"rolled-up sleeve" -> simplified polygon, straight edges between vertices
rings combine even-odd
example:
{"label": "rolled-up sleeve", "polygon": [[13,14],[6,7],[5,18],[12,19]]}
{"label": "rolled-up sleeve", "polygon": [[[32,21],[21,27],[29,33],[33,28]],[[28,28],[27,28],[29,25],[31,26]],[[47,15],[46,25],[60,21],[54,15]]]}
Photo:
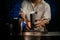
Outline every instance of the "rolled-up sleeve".
{"label": "rolled-up sleeve", "polygon": [[27,2],[25,1],[23,1],[21,5],[20,11],[21,10],[25,15],[27,12]]}
{"label": "rolled-up sleeve", "polygon": [[51,12],[50,5],[49,4],[45,4],[45,8],[44,17],[42,18],[47,19],[47,23],[48,21],[48,24],[51,19]]}

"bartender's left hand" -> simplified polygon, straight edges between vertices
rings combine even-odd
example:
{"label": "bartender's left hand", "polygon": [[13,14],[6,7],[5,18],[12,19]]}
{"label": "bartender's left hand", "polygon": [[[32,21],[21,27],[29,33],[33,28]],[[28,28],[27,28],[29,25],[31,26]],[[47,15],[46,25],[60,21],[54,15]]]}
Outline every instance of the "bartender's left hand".
{"label": "bartender's left hand", "polygon": [[42,20],[44,21],[40,21],[40,25],[43,27],[45,27],[45,25],[47,22],[47,20]]}

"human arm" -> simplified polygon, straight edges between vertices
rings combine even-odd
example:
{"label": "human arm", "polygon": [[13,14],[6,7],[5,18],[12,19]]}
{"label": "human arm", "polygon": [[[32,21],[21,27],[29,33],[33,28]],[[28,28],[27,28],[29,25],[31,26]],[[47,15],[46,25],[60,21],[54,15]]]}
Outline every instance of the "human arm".
{"label": "human arm", "polygon": [[45,10],[42,20],[41,18],[41,23],[40,23],[42,27],[44,27],[46,23],[47,24],[50,22],[51,18],[51,10],[49,4],[46,4],[45,6]]}

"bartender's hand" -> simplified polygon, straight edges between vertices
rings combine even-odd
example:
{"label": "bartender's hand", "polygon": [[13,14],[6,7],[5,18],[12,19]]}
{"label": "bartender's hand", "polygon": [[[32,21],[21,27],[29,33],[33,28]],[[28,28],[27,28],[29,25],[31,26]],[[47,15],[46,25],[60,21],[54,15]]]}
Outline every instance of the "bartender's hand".
{"label": "bartender's hand", "polygon": [[42,21],[40,22],[42,23],[40,23],[42,27],[43,27],[47,26],[44,24],[48,24],[48,20],[46,19]]}
{"label": "bartender's hand", "polygon": [[[40,20],[36,20],[35,24],[34,22],[35,27],[40,27],[42,25],[40,23],[42,22]],[[30,28],[31,28],[31,22],[29,21],[28,20],[26,25]]]}
{"label": "bartender's hand", "polygon": [[47,22],[47,20],[43,20],[42,22],[42,20],[38,20],[38,22],[37,20],[35,26],[38,27],[45,27],[45,25]]}
{"label": "bartender's hand", "polygon": [[42,21],[40,22],[40,26],[45,27],[45,23],[46,22]]}
{"label": "bartender's hand", "polygon": [[[35,22],[35,27],[45,27],[45,25],[47,22],[47,20],[42,20],[44,21],[38,20]],[[27,21],[27,25],[30,29],[31,27],[31,22],[29,21]]]}
{"label": "bartender's hand", "polygon": [[[40,27],[41,26],[40,22],[41,24],[41,21],[37,21],[34,23],[35,27]],[[26,22],[27,27],[31,28],[31,22],[29,21]]]}

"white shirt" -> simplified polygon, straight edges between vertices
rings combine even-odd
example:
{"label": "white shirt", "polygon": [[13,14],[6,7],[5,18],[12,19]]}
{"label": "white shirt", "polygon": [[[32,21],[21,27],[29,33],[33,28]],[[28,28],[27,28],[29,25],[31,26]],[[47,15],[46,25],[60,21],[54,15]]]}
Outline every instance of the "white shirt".
{"label": "white shirt", "polygon": [[39,15],[41,17],[44,12],[43,18],[44,18],[48,19],[48,23],[51,19],[51,13],[50,6],[47,2],[43,1],[41,2],[43,3],[39,4],[34,8],[33,9],[32,3],[27,1],[23,1],[22,3],[21,12],[22,10],[27,18],[27,20],[30,20],[30,13],[33,11],[37,11],[38,16],[37,14],[36,16],[38,17]]}
{"label": "white shirt", "polygon": [[[34,12],[38,11],[37,12],[36,16],[35,14],[36,18],[40,18],[42,21],[44,18],[48,19],[48,24],[51,19],[51,14],[50,5],[46,2],[43,0],[42,1],[42,3],[39,3],[36,7],[32,7],[35,5],[31,3],[33,2],[23,1],[22,4],[21,11],[23,11],[25,15],[27,20],[30,20],[30,15],[32,11],[36,11]],[[42,28],[43,30],[45,29],[43,28]],[[41,19],[41,17],[42,17],[42,18]]]}

